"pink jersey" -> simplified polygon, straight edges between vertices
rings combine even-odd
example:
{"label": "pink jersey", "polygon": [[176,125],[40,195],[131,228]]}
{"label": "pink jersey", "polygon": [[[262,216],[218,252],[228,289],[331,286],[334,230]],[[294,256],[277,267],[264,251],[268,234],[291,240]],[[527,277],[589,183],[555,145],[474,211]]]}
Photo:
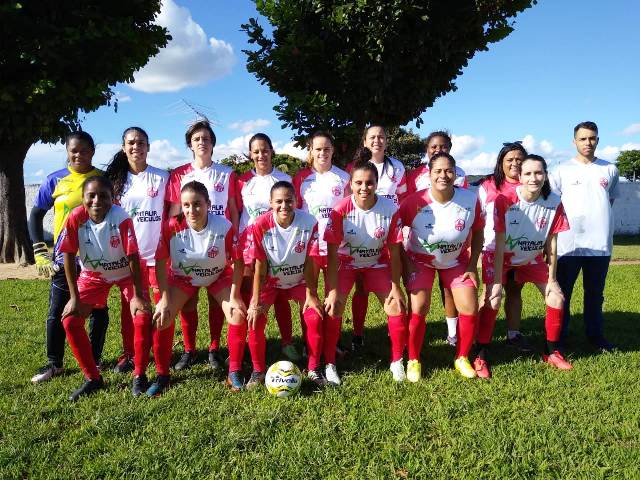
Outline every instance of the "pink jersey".
{"label": "pink jersey", "polygon": [[236,197],[236,174],[230,167],[223,165],[214,163],[210,166],[202,169],[197,168],[191,163],[178,167],[171,171],[167,188],[166,197],[167,202],[180,204],[180,192],[182,187],[187,183],[193,181],[197,181],[205,185],[207,189],[211,203],[210,211],[217,215],[223,215],[227,214],[228,199]]}
{"label": "pink jersey", "polygon": [[495,236],[494,223],[495,209],[494,207],[496,198],[501,194],[508,196],[512,195],[520,184],[519,182],[513,183],[504,180],[499,190],[496,187],[494,177],[490,176],[479,185],[478,191],[478,195],[485,220],[483,251],[495,251]]}
{"label": "pink jersey", "polygon": [[150,266],[155,266],[155,254],[160,236],[162,223],[164,219],[165,195],[169,174],[165,171],[152,166],[148,166],[145,170],[135,175],[129,172],[121,195],[118,199],[118,204],[124,208],[133,220],[140,256]]}
{"label": "pink jersey", "polygon": [[476,232],[483,229],[484,223],[479,201],[474,192],[464,189],[454,188],[454,194],[451,200],[443,204],[434,200],[430,189],[417,192],[410,195],[404,200],[399,210],[399,214],[402,227],[410,227],[406,247],[407,252],[411,258],[433,268],[440,269],[447,269],[461,265],[466,265],[468,261],[468,248],[472,232]]}
{"label": "pink jersey", "polygon": [[65,228],[60,235],[64,235],[60,248],[61,252],[73,254],[79,253],[79,258],[82,269],[80,276],[95,278],[112,283],[130,276],[130,269],[128,256],[138,253],[138,249],[133,222],[125,210],[117,205],[112,205],[102,222],[96,223],[91,219],[83,206],[79,206],[72,211],[67,219]]}
{"label": "pink jersey", "polygon": [[257,175],[253,169],[240,176],[237,183],[236,198],[238,209],[241,213],[240,218],[239,230],[242,234],[247,226],[251,225],[258,217],[270,209],[270,189],[276,182],[281,181],[292,182],[291,177],[274,167],[271,173],[266,175]]}
{"label": "pink jersey", "polygon": [[[408,173],[407,178],[407,192],[412,193],[430,188],[431,188],[430,171],[428,164],[425,163]],[[465,171],[456,165],[456,178],[454,182],[455,187],[468,188],[468,184]]]}
{"label": "pink jersey", "polygon": [[250,247],[252,258],[267,262],[267,285],[282,289],[288,289],[304,283],[304,267],[307,256],[318,256],[318,231],[316,218],[301,209],[296,209],[292,224],[286,228],[281,227],[277,222],[273,212],[267,212],[257,218],[251,227],[253,241]]}
{"label": "pink jersey", "polygon": [[543,251],[546,240],[550,235],[569,230],[569,224],[560,197],[552,192],[545,201],[541,196],[534,202],[530,203],[523,199],[520,191],[522,186],[507,194],[499,195],[495,201],[495,232],[505,231],[505,239],[504,262],[505,267],[544,263]]}
{"label": "pink jersey", "polygon": [[[397,206],[407,193],[406,174],[404,165],[398,160],[392,157],[385,157],[385,162],[379,164],[372,161],[370,162],[377,168],[378,174],[378,181],[376,193],[378,195],[393,200]],[[347,165],[346,171],[350,173],[355,163],[354,161]]]}
{"label": "pink jersey", "polygon": [[341,201],[334,207],[325,231],[325,240],[329,243],[339,245],[338,254],[342,268],[358,269],[365,268],[380,268],[389,265],[389,255],[386,243],[401,243],[401,239],[398,235],[397,205],[388,198],[378,196],[375,204],[370,210],[363,210],[356,205],[353,194]]}
{"label": "pink jersey", "polygon": [[198,287],[207,287],[218,279],[224,273],[231,273],[231,260],[239,258],[238,240],[235,230],[226,218],[209,212],[206,227],[200,231],[196,231],[189,226],[183,215],[171,218],[163,224],[162,234],[156,254],[156,260],[163,260],[170,257],[171,261],[171,276],[184,278],[192,285]]}
{"label": "pink jersey", "polygon": [[298,207],[308,212],[316,218],[318,222],[319,246],[319,256],[327,256],[327,245],[324,239],[324,232],[331,212],[336,204],[345,197],[350,179],[349,174],[333,165],[330,170],[324,173],[318,173],[310,168],[306,168],[298,172],[294,178],[293,183],[296,193]]}

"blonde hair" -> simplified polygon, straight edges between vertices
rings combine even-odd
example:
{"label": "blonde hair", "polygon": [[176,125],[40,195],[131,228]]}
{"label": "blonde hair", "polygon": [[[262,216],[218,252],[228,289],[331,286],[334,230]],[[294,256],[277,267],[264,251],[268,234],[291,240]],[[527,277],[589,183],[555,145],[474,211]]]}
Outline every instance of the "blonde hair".
{"label": "blonde hair", "polygon": [[332,146],[335,150],[334,139],[330,133],[326,131],[316,131],[309,137],[307,141],[307,145],[308,153],[306,161],[309,168],[313,168],[313,158],[312,154],[313,140],[316,138],[327,138]]}

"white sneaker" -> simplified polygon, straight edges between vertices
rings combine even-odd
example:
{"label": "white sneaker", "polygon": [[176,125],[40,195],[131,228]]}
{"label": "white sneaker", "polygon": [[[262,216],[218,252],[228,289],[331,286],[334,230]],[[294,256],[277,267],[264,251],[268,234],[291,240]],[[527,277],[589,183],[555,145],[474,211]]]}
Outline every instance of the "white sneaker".
{"label": "white sneaker", "polygon": [[338,374],[336,366],[333,364],[327,364],[325,368],[325,377],[328,383],[334,385],[341,385],[341,380]]}
{"label": "white sneaker", "polygon": [[44,382],[50,379],[55,376],[61,375],[64,370],[62,367],[57,367],[51,364],[48,364],[40,369],[31,379],[32,383],[36,384]]}
{"label": "white sneaker", "polygon": [[393,378],[396,382],[400,382],[404,381],[406,377],[404,368],[403,359],[398,360],[390,364],[390,370],[392,374]]}

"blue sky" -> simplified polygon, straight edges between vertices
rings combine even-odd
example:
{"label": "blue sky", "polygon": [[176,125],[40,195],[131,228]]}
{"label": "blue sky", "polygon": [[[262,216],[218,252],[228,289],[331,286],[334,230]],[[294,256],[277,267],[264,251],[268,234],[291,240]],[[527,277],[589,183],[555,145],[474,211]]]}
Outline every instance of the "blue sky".
{"label": "blue sky", "polygon": [[[553,163],[572,157],[572,127],[582,120],[595,120],[600,128],[599,156],[613,161],[622,149],[640,149],[640,47],[640,3],[635,0],[614,0],[607,2],[592,0],[543,0],[517,17],[514,32],[502,42],[491,45],[489,51],[477,53],[457,81],[458,90],[438,99],[433,107],[423,114],[424,124],[418,132],[424,136],[433,129],[447,129],[453,134],[454,144],[453,154],[469,173],[484,173],[491,169],[503,141],[524,140],[528,150],[545,155]],[[118,150],[122,131],[130,125],[143,126],[152,139],[150,163],[163,167],[189,162],[190,153],[184,144],[184,131],[196,115],[184,105],[183,100],[196,105],[214,122],[218,143],[213,155],[217,158],[247,151],[247,139],[260,130],[270,135],[279,151],[300,155],[291,143],[291,131],[282,129],[272,109],[280,100],[246,71],[243,49],[247,47],[246,38],[239,25],[256,14],[253,2],[246,0],[166,0],[157,22],[168,27],[174,37],[170,45],[137,74],[135,84],[116,86],[120,102],[117,114],[110,106],[84,116],[83,128],[93,135],[98,147],[93,164],[102,165]],[[35,144],[29,152],[25,164],[25,183],[38,183],[49,173],[66,164],[63,146]]]}

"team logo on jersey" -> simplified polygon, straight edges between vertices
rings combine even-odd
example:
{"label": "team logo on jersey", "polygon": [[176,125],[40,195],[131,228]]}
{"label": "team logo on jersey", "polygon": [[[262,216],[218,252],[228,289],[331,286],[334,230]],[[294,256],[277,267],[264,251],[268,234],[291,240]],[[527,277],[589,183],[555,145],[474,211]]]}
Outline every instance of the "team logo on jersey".
{"label": "team logo on jersey", "polygon": [[208,250],[207,255],[210,258],[214,258],[218,255],[219,251],[218,247],[214,245]]}
{"label": "team logo on jersey", "polygon": [[296,245],[294,249],[296,253],[301,253],[304,251],[305,247],[305,242],[303,241],[299,241]]}
{"label": "team logo on jersey", "polygon": [[112,248],[118,248],[120,244],[120,239],[119,237],[114,235],[110,237],[110,244]]}
{"label": "team logo on jersey", "polygon": [[356,231],[352,228],[352,229],[347,230],[346,234],[351,235],[356,235]]}
{"label": "team logo on jersey", "polygon": [[538,228],[539,229],[544,229],[546,226],[548,222],[547,218],[543,217],[539,217],[536,221],[536,225]]}
{"label": "team logo on jersey", "polygon": [[152,198],[155,198],[158,194],[158,189],[153,187],[154,186],[150,186],[147,190],[147,195]]}
{"label": "team logo on jersey", "polygon": [[340,196],[342,193],[342,191],[339,186],[336,186],[332,187],[332,192],[334,196]]}
{"label": "team logo on jersey", "polygon": [[382,227],[377,227],[374,232],[374,236],[376,239],[380,239],[384,237],[386,232],[384,228]]}
{"label": "team logo on jersey", "polygon": [[609,183],[608,179],[604,178],[600,178],[599,183],[602,188],[607,188]]}
{"label": "team logo on jersey", "polygon": [[141,206],[137,205],[131,208],[128,213],[131,218],[135,218]]}
{"label": "team logo on jersey", "polygon": [[462,219],[457,219],[455,222],[454,226],[457,231],[463,231],[465,227],[465,221]]}
{"label": "team logo on jersey", "polygon": [[425,240],[419,239],[420,244],[423,248],[424,249],[430,253],[431,253],[440,248],[441,246],[446,245],[446,242],[445,242],[441,240],[433,243],[429,243],[429,242]]}
{"label": "team logo on jersey", "polygon": [[83,260],[83,264],[88,265],[90,265],[92,269],[97,269],[101,264],[104,260],[103,256],[97,259],[92,259],[86,254],[84,259]]}
{"label": "team logo on jersey", "polygon": [[529,239],[524,235],[523,235],[519,237],[513,237],[509,234],[505,240],[505,242],[509,247],[510,250],[512,250],[518,245],[520,241],[526,241]]}
{"label": "team logo on jersey", "polygon": [[219,182],[214,185],[214,190],[217,192],[223,192],[224,190],[224,185],[221,183]]}

